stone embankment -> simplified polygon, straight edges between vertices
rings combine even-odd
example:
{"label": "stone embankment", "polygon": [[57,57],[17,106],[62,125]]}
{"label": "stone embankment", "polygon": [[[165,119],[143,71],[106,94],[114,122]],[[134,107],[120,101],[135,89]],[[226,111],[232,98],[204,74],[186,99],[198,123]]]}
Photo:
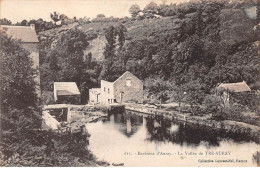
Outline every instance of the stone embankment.
{"label": "stone embankment", "polygon": [[101,117],[106,117],[108,113],[107,111],[108,111],[106,107],[93,106],[87,105],[76,105],[58,104],[54,104],[56,105],[51,105],[45,106],[43,107],[42,120],[43,118],[42,125],[42,129],[47,130],[61,131],[61,132],[66,131],[76,132],[81,130],[81,127],[85,125],[87,123],[95,121]]}
{"label": "stone embankment", "polygon": [[189,123],[195,124],[202,127],[207,127],[216,130],[224,130],[227,132],[231,132],[241,134],[246,134],[251,138],[259,140],[260,138],[260,127],[241,122],[234,121],[228,120],[219,121],[213,120],[209,114],[202,116],[192,116],[191,114],[187,113],[180,113],[176,111],[170,110],[172,111],[168,111],[164,109],[159,109],[147,107],[141,105],[131,104],[126,104],[125,107],[126,110],[134,111],[147,114],[153,115],[157,115],[161,116],[166,119],[172,120],[176,120],[180,122]]}

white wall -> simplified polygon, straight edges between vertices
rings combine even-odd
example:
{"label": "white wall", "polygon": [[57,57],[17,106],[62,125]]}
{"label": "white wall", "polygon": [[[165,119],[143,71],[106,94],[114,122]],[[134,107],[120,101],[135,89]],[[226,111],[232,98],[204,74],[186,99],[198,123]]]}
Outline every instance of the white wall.
{"label": "white wall", "polygon": [[[92,104],[90,103],[94,104],[93,103],[95,104],[100,103],[100,93],[101,89],[99,88],[91,88],[93,89],[89,89],[89,103]],[[97,96],[99,96],[99,98],[97,101]]]}
{"label": "white wall", "polygon": [[101,104],[105,105],[107,104],[114,103],[114,87],[113,82],[109,82],[102,80],[101,81],[101,97],[100,95]]}

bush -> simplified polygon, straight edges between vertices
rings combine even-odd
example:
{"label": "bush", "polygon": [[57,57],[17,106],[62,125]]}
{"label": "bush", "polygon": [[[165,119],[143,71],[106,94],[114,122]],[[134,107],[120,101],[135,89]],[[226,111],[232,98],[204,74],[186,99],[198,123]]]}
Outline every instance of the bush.
{"label": "bush", "polygon": [[217,112],[213,114],[213,118],[216,120],[235,120],[235,121],[239,119],[241,119],[242,113],[241,115],[240,109],[237,109],[239,108],[232,106],[228,106],[230,107],[221,108],[216,111]]}
{"label": "bush", "polygon": [[251,93],[245,92],[241,92],[243,93],[232,93],[231,95],[233,104],[234,103],[236,103],[241,105],[241,108],[248,109],[252,111],[257,111],[259,108],[260,102],[260,98],[258,94]]}
{"label": "bush", "polygon": [[2,156],[1,161],[1,166],[79,166],[88,161],[95,161],[95,157],[86,147],[88,144],[87,136],[80,133],[71,134],[67,133],[54,133],[50,131],[33,130],[21,130],[18,135],[17,132],[12,133],[12,135],[18,136],[21,138],[15,140],[10,144],[8,143],[1,147]]}
{"label": "bush", "polygon": [[42,101],[43,105],[45,105],[54,104],[55,102],[53,95],[53,92],[49,91],[43,91],[42,94]]}
{"label": "bush", "polygon": [[235,121],[242,122],[254,125],[259,126],[259,119],[257,118],[253,118],[249,116],[245,115],[242,114],[242,109],[238,106],[229,106],[227,107],[218,109],[216,113],[214,114],[213,115],[213,119],[216,120],[230,120]]}
{"label": "bush", "polygon": [[181,105],[181,112],[187,113],[191,112],[191,107],[187,105],[183,105],[182,107]]}
{"label": "bush", "polygon": [[221,101],[219,97],[214,95],[207,95],[204,100],[203,103],[204,106],[207,113],[213,113],[213,114],[217,112],[219,109],[221,105]]}

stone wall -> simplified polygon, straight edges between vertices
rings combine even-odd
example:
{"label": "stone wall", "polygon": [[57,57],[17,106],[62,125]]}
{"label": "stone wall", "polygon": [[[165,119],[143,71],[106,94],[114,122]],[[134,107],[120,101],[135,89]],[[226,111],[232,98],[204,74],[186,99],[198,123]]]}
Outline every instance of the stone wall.
{"label": "stone wall", "polygon": [[[140,80],[130,72],[127,72],[114,82],[114,96],[117,102],[120,103],[126,103],[131,101],[141,103],[143,102],[143,84],[141,80]],[[127,83],[128,80],[128,85]],[[129,83],[130,80],[130,85]]]}

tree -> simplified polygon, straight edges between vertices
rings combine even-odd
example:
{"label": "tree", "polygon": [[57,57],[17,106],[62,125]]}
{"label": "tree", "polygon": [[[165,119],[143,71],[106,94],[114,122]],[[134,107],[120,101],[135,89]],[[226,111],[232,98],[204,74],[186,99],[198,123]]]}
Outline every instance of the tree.
{"label": "tree", "polygon": [[195,111],[194,107],[202,103],[204,99],[204,93],[205,95],[204,89],[205,85],[201,84],[202,83],[198,80],[193,80],[189,82],[188,82],[182,86],[183,91],[185,91],[185,95],[184,99],[186,103],[190,105],[192,114],[194,115]]}
{"label": "tree", "polygon": [[203,104],[205,107],[207,112],[212,113],[213,117],[221,108],[222,104],[220,97],[215,95],[209,95],[205,96],[205,100],[204,98]]}
{"label": "tree", "polygon": [[115,52],[116,36],[116,28],[113,26],[111,26],[106,29],[105,30],[105,36],[107,43],[106,47],[105,48],[104,55],[105,59],[107,59],[111,57],[114,57]]}
{"label": "tree", "polygon": [[61,21],[69,19],[68,16],[64,15],[66,14],[61,14],[59,17],[59,18]]}
{"label": "tree", "polygon": [[159,5],[158,10],[158,15],[165,16],[173,16],[177,14],[176,5],[177,4],[173,4],[171,3],[170,5],[162,4]]}
{"label": "tree", "polygon": [[103,14],[99,14],[98,13],[97,18],[105,18],[105,15]]}
{"label": "tree", "polygon": [[174,84],[170,85],[172,86],[172,90],[169,90],[169,99],[174,102],[177,102],[179,107],[179,113],[181,110],[181,103],[185,102],[184,101],[184,98],[186,93],[182,88],[181,86],[178,86]]}
{"label": "tree", "polygon": [[120,24],[116,29],[116,32],[118,36],[119,49],[120,51],[123,47],[125,40],[125,35],[127,31],[127,29],[124,25]]}
{"label": "tree", "polygon": [[11,25],[13,23],[11,21],[5,18],[1,19],[0,20],[0,25]]}
{"label": "tree", "polygon": [[0,62],[1,78],[1,104],[2,112],[6,112],[11,109],[20,109],[24,108],[35,107],[37,101],[35,89],[36,84],[34,78],[36,75],[36,70],[32,69],[33,63],[32,59],[29,56],[28,52],[22,48],[18,42],[6,36],[6,34],[2,31],[0,31],[1,46],[0,57],[1,58]]}
{"label": "tree", "polygon": [[61,14],[59,17],[60,20],[62,24],[66,24],[70,21],[69,16],[68,18],[65,14]]}
{"label": "tree", "polygon": [[162,103],[172,98],[172,93],[174,90],[175,86],[171,81],[167,80],[165,80],[161,77],[155,76],[156,77],[152,76],[145,80],[145,86],[148,91],[148,93],[151,97],[151,95],[157,99],[160,103]]}
{"label": "tree", "polygon": [[22,20],[21,25],[22,26],[27,26],[28,25],[28,21],[26,20]]}
{"label": "tree", "polygon": [[58,41],[55,49],[58,53],[59,57],[60,58],[58,62],[62,69],[61,69],[59,73],[60,75],[59,79],[63,81],[67,81],[82,82],[83,79],[84,81],[84,52],[85,48],[89,45],[88,41],[86,39],[86,34],[81,31],[77,29],[71,29],[62,35]]}
{"label": "tree", "polygon": [[149,16],[153,16],[154,14],[158,14],[158,7],[156,3],[152,1],[153,2],[151,2],[147,5],[145,7],[143,11],[146,15],[148,17]]}
{"label": "tree", "polygon": [[202,9],[200,4],[197,9],[197,14],[196,27],[196,31],[198,36],[200,37],[202,34],[203,25],[202,14]]}
{"label": "tree", "polygon": [[140,12],[141,12],[139,5],[135,4],[134,4],[130,7],[129,12],[132,16],[132,17],[136,17],[139,13]]}
{"label": "tree", "polygon": [[56,26],[56,22],[60,21],[60,16],[55,10],[55,12],[50,14],[51,19],[54,21],[54,22]]}

